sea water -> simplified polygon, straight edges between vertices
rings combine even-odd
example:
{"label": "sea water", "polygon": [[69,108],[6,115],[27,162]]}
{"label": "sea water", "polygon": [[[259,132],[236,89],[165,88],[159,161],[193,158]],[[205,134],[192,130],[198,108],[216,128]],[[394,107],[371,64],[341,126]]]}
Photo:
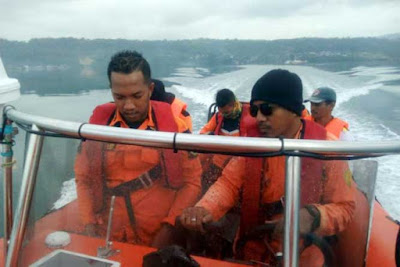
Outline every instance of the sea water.
{"label": "sea water", "polygon": [[[359,67],[346,71],[339,72],[325,71],[317,68],[305,66],[248,65],[239,67],[232,71],[214,75],[204,68],[180,68],[168,77],[161,77],[162,80],[174,83],[165,89],[173,93],[188,104],[188,110],[192,115],[195,134],[206,123],[208,106],[214,102],[216,92],[223,88],[228,88],[235,92],[241,101],[249,101],[251,89],[258,78],[271,69],[280,68],[287,69],[298,74],[302,78],[304,89],[304,98],[309,97],[314,89],[321,86],[326,86],[334,88],[337,94],[337,101],[333,115],[349,122],[351,134],[354,140],[372,141],[391,140],[400,140],[400,69],[392,67]],[[35,204],[32,213],[35,218],[39,217],[51,210],[61,207],[70,201],[76,198],[73,169],[73,159],[79,142],[75,140],[62,140],[54,138],[46,138],[39,170],[38,183],[34,197]],[[39,96],[34,94],[24,95],[12,104],[20,111],[27,113],[70,121],[86,122],[95,106],[112,100],[110,89],[99,89],[77,95]],[[395,155],[382,157],[377,159],[379,163],[376,195],[378,199],[393,218],[400,220],[400,173],[397,169],[400,157]],[[14,207],[16,205],[22,173],[24,146],[16,146],[15,151],[15,156],[17,160],[14,176]],[[25,134],[22,130],[16,138],[17,144],[25,142]],[[2,222],[4,216],[0,216],[1,234],[3,229]]]}

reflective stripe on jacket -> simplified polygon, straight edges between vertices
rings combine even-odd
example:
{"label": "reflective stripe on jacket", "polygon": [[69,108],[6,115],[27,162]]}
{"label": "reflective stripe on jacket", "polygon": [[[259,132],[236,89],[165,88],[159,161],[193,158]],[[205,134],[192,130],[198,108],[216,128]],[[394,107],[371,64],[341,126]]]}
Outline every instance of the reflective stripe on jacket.
{"label": "reflective stripe on jacket", "polygon": [[219,112],[213,115],[209,122],[200,130],[200,134],[210,134],[212,131],[215,135],[234,136],[245,136],[247,135],[247,131],[249,128],[253,128],[256,124],[256,122],[255,118],[251,117],[249,112],[250,106],[248,103],[241,103],[242,105],[242,113],[240,117],[238,132],[231,134],[221,131],[222,125],[223,127],[223,122],[224,118],[223,117]]}

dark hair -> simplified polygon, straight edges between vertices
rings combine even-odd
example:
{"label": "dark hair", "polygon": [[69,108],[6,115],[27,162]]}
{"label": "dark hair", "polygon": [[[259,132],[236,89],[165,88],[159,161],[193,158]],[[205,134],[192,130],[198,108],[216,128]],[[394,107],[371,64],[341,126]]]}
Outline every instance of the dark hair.
{"label": "dark hair", "polygon": [[165,101],[166,95],[165,87],[162,81],[157,79],[152,79],[152,80],[154,83],[154,88],[153,92],[151,96],[151,100],[161,101]]}
{"label": "dark hair", "polygon": [[217,106],[222,108],[223,107],[232,102],[236,99],[234,94],[231,90],[227,89],[222,89],[218,91],[216,95],[216,102]]}
{"label": "dark hair", "polygon": [[151,81],[151,70],[149,64],[145,58],[138,52],[134,51],[125,50],[117,53],[113,55],[109,63],[107,71],[108,79],[111,84],[111,73],[114,72],[120,73],[129,74],[135,71],[141,71],[143,75],[145,82],[150,83]]}

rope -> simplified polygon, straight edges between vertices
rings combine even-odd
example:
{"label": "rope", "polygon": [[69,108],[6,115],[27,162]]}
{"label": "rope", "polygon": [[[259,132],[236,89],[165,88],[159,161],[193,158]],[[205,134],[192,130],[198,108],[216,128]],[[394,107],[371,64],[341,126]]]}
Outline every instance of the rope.
{"label": "rope", "polygon": [[2,163],[1,166],[2,168],[7,167],[12,167],[15,163],[16,165],[16,160],[13,160],[13,161],[6,163]]}

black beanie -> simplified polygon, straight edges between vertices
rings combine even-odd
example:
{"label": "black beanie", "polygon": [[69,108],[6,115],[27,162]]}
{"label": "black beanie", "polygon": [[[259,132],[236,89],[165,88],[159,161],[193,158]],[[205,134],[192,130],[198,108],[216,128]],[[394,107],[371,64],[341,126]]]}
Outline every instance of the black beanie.
{"label": "black beanie", "polygon": [[250,104],[257,100],[260,100],[276,104],[301,116],[302,110],[304,109],[303,102],[303,89],[301,80],[299,76],[286,70],[280,69],[275,69],[270,71],[265,74],[257,81],[253,87],[251,95],[251,100]]}

